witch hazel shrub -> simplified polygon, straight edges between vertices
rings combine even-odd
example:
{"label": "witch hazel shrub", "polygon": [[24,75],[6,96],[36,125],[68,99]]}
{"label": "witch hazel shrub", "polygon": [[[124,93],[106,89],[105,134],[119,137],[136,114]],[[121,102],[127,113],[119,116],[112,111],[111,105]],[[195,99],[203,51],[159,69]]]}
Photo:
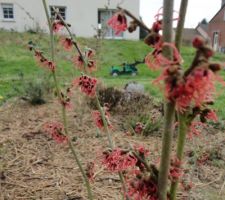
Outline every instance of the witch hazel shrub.
{"label": "witch hazel shrub", "polygon": [[[161,34],[163,27],[163,14],[161,8],[155,17],[155,21],[150,29],[128,11],[119,7],[117,13],[108,21],[108,25],[115,30],[118,34],[127,30],[132,33],[138,25],[149,33],[143,41],[152,48],[151,52],[146,56],[145,61],[146,65],[152,70],[160,70],[161,74],[153,83],[161,89],[164,95],[166,102],[169,102],[174,105],[180,120],[177,122],[179,131],[179,135],[177,143],[177,155],[172,157],[169,172],[169,176],[170,182],[168,186],[171,185],[171,191],[167,193],[167,199],[175,199],[177,182],[182,175],[182,158],[185,138],[187,133],[191,137],[199,133],[195,127],[197,125],[203,125],[208,120],[217,121],[218,119],[215,112],[211,107],[214,101],[214,97],[216,92],[215,83],[218,82],[225,86],[224,82],[218,73],[222,68],[220,63],[211,62],[210,59],[214,54],[212,49],[203,38],[196,36],[193,40],[192,44],[196,51],[194,58],[190,66],[185,70],[183,66],[183,60],[175,44],[173,43],[164,42]],[[128,190],[128,194],[132,194],[135,199],[159,199],[158,193],[160,189],[158,186],[158,177],[152,178],[150,172],[147,176],[145,172],[144,177],[144,182],[140,182],[143,176],[134,183],[133,190]],[[172,58],[165,57],[164,50],[169,48],[172,53]],[[132,20],[128,26],[126,17],[130,17]],[[172,17],[172,20],[181,20],[177,17]],[[155,167],[155,176],[158,176],[158,171]],[[139,126],[137,126],[137,131],[139,131]],[[196,121],[198,119],[201,121]]]}
{"label": "witch hazel shrub", "polygon": [[[61,16],[57,9],[53,9],[55,13],[55,18],[50,19],[46,10],[50,31],[50,37],[52,52],[51,58],[49,58],[31,42],[29,44],[29,49],[34,52],[34,56],[40,66],[50,72],[53,76],[59,107],[62,111],[62,122],[47,122],[43,125],[44,131],[48,134],[58,143],[65,145],[69,145],[71,151],[82,175],[88,194],[88,199],[98,199],[92,195],[91,182],[95,181],[96,162],[92,161],[86,161],[87,165],[86,171],[79,159],[79,151],[73,146],[68,129],[67,114],[73,108],[71,97],[79,95],[75,89],[79,89],[85,96],[95,102],[98,109],[91,112],[90,116],[98,129],[102,132],[107,139],[107,144],[101,144],[109,148],[102,151],[98,161],[103,168],[110,173],[117,173],[122,185],[122,196],[127,199],[142,200],[146,199],[151,200],[157,200],[161,189],[159,186],[159,176],[160,170],[154,164],[150,164],[148,158],[149,152],[143,145],[137,146],[131,146],[128,148],[118,147],[114,140],[113,125],[110,119],[110,114],[107,105],[101,105],[99,101],[98,94],[96,90],[99,80],[92,76],[92,72],[97,70],[94,51],[87,47],[82,49],[75,39],[70,30],[70,26]],[[160,87],[167,102],[173,103],[178,114],[183,116],[183,121],[178,122],[179,127],[184,123],[185,132],[191,131],[194,120],[198,115],[203,124],[207,120],[217,120],[214,110],[209,107],[213,102],[213,96],[215,92],[215,81],[221,80],[217,72],[221,69],[220,64],[208,61],[213,54],[212,50],[202,38],[196,37],[193,41],[193,47],[196,48],[196,54],[192,63],[188,69],[184,70],[182,66],[183,60],[174,43],[164,42],[161,34],[163,27],[163,16],[162,9],[160,9],[151,28],[149,28],[142,22],[132,15],[129,11],[119,8],[117,13],[108,21],[108,25],[114,29],[116,34],[126,31],[133,32],[139,26],[143,28],[149,33],[144,41],[148,45],[153,49],[145,58],[146,64],[151,70],[160,70],[161,74],[153,83]],[[67,88],[61,88],[57,75],[57,64],[54,58],[54,34],[58,34],[61,30],[67,30],[69,36],[62,36],[59,42],[62,48],[66,51],[74,52],[73,61],[75,66],[80,72],[80,76],[73,79]],[[183,174],[182,163],[182,157],[180,153],[171,158],[168,180],[170,185],[176,183]],[[163,54],[164,49],[170,49],[172,52],[171,60]],[[142,133],[144,128],[141,124],[137,124],[136,131]],[[167,190],[166,198],[171,200],[171,193]],[[128,26],[127,22],[127,16],[133,18]],[[178,138],[178,148],[182,149],[184,144],[180,145],[180,141]],[[47,7],[45,1],[43,0],[45,11]],[[173,20],[179,20],[175,16]]]}

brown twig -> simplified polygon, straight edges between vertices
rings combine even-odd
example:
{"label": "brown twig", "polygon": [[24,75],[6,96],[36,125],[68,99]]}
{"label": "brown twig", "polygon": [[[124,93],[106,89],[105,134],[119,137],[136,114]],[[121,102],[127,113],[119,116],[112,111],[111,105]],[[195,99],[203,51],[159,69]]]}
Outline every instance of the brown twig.
{"label": "brown twig", "polygon": [[69,27],[67,23],[65,21],[61,15],[55,7],[53,7],[53,10],[59,18],[60,20],[63,24],[67,30],[70,36],[70,40],[71,39],[74,46],[78,52],[79,55],[82,61],[85,62],[85,60],[83,55],[77,43],[74,39],[72,32],[71,32]]}

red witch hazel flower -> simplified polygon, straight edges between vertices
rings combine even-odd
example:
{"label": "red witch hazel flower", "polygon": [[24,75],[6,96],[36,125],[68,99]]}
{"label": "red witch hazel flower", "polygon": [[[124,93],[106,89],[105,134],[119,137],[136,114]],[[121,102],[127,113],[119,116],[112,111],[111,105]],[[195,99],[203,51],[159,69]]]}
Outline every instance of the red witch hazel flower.
{"label": "red witch hazel flower", "polygon": [[122,32],[126,31],[127,29],[127,20],[125,14],[121,11],[118,12],[109,19],[107,23],[114,31],[115,29],[115,34],[118,35]]}
{"label": "red witch hazel flower", "polygon": [[[182,62],[182,58],[174,44],[166,43],[164,43],[158,42],[156,46],[155,44],[155,50],[147,55],[145,59],[145,62],[148,67],[153,70],[159,69],[162,67],[168,66],[170,65],[181,64]],[[163,57],[162,49],[165,47],[169,47],[173,49],[173,60],[170,60],[164,56]]]}
{"label": "red witch hazel flower", "polygon": [[135,130],[134,128],[135,133],[140,134],[142,133],[145,127],[143,123],[139,122],[137,122],[135,126]]}
{"label": "red witch hazel flower", "polygon": [[70,38],[62,38],[61,41],[62,46],[63,46],[66,51],[70,51],[72,49],[73,43],[72,39]]}
{"label": "red witch hazel flower", "polygon": [[173,159],[171,161],[171,167],[169,173],[169,179],[173,182],[174,182],[180,178],[182,176],[183,172],[181,168],[181,161],[177,158]]}
{"label": "red witch hazel flower", "polygon": [[56,33],[60,31],[64,28],[64,23],[60,20],[55,20],[52,25],[54,33],[55,32]]}
{"label": "red witch hazel flower", "polygon": [[103,153],[103,159],[102,163],[106,168],[107,169],[112,172],[121,172],[128,169],[133,167],[136,165],[137,161],[137,159],[128,152],[126,152],[118,148],[112,151],[108,151]]}
{"label": "red witch hazel flower", "polygon": [[[105,128],[104,127],[104,123],[100,112],[96,110],[97,111],[93,111],[92,114],[92,115],[94,122],[99,129]],[[110,114],[107,109],[108,108],[103,107],[103,108],[105,112],[105,116],[106,122],[109,128],[112,128],[112,126],[109,119],[110,115]]]}
{"label": "red witch hazel flower", "polygon": [[199,67],[197,68],[190,74],[186,77],[185,89],[187,94],[191,95],[193,100],[194,100],[196,106],[200,106],[203,102],[211,102],[212,100],[212,96],[215,90],[214,83],[214,75],[212,71],[207,69],[203,67]]}
{"label": "red witch hazel flower", "polygon": [[218,120],[218,118],[216,114],[213,110],[211,110],[207,113],[206,118],[206,119],[213,120],[211,121],[217,122]]}
{"label": "red witch hazel flower", "polygon": [[95,96],[96,92],[97,80],[98,79],[90,77],[86,75],[82,75],[82,76],[78,78],[73,81],[73,86],[77,86],[80,87],[81,92],[82,92],[91,97]]}
{"label": "red witch hazel flower", "polygon": [[135,200],[158,200],[158,189],[157,184],[152,177],[148,177],[144,178],[143,177],[141,178],[135,178],[132,180],[128,182],[128,196]]}
{"label": "red witch hazel flower", "polygon": [[51,61],[47,61],[45,64],[46,67],[51,71],[55,71],[56,67],[55,63],[54,63]]}
{"label": "red witch hazel flower", "polygon": [[[145,147],[141,145],[135,145],[134,148],[135,153],[142,159],[145,160],[145,159],[149,154],[149,150],[145,149]],[[137,160],[136,166],[140,169],[137,171],[141,172],[139,171],[144,171],[145,167],[141,161],[139,160]]]}
{"label": "red witch hazel flower", "polygon": [[[97,70],[96,69],[96,62],[93,60],[94,52],[92,49],[87,48],[84,53],[83,59],[80,55],[75,56],[74,61],[75,65],[79,68],[78,69],[82,70],[86,69],[90,72]],[[86,63],[86,67],[85,65]]]}
{"label": "red witch hazel flower", "polygon": [[215,90],[214,83],[215,76],[213,72],[207,68],[207,64],[202,66],[197,67],[188,75],[183,79],[181,78],[180,74],[180,70],[179,66],[169,66],[165,68],[162,74],[155,82],[159,82],[163,80],[166,82],[165,87],[165,95],[168,100],[175,102],[176,106],[176,110],[183,112],[193,103],[199,108],[203,103],[212,102],[213,100],[212,96]]}
{"label": "red witch hazel flower", "polygon": [[48,69],[53,72],[54,70],[55,72],[56,67],[55,63],[54,63],[51,61],[50,61],[44,57],[43,53],[41,51],[35,50],[35,52],[34,56],[35,56],[38,63],[39,64],[43,67]]}
{"label": "red witch hazel flower", "polygon": [[49,122],[45,124],[44,123],[43,129],[44,127],[44,131],[51,135],[52,138],[58,143],[68,142],[67,141],[68,139],[63,133],[64,128],[63,124],[62,124],[58,122]]}

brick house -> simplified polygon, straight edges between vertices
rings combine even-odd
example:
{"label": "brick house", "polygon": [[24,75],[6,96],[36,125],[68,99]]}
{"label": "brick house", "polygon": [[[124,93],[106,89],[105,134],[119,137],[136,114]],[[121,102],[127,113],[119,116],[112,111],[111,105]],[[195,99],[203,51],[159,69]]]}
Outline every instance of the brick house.
{"label": "brick house", "polygon": [[225,54],[225,0],[222,0],[221,8],[220,9],[209,22],[208,27],[208,33],[211,40],[211,44],[212,44],[214,50],[217,51],[224,52]]}

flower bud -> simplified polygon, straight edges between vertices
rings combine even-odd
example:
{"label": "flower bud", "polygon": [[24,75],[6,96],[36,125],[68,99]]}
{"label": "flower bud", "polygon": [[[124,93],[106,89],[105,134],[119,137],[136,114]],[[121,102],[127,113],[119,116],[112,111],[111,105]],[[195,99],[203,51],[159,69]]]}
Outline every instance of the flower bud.
{"label": "flower bud", "polygon": [[135,20],[134,20],[130,22],[128,29],[129,32],[131,33],[135,31],[138,25],[137,24]]}
{"label": "flower bud", "polygon": [[216,63],[213,63],[209,64],[209,69],[213,71],[213,72],[217,72],[218,71],[222,69],[220,68],[222,68],[220,64]]}
{"label": "flower bud", "polygon": [[206,47],[204,50],[204,54],[206,58],[209,58],[213,56],[214,55],[214,51],[209,47]]}
{"label": "flower bud", "polygon": [[161,37],[158,33],[151,33],[149,34],[148,34],[146,38],[144,40],[145,43],[150,46],[154,46],[157,42],[158,43]]}
{"label": "flower bud", "polygon": [[161,30],[162,30],[162,20],[161,20],[154,22],[152,26],[152,30],[157,33]]}
{"label": "flower bud", "polygon": [[196,36],[192,42],[193,47],[197,48],[198,49],[202,47],[203,47],[204,43],[204,39],[202,37],[198,36]]}

